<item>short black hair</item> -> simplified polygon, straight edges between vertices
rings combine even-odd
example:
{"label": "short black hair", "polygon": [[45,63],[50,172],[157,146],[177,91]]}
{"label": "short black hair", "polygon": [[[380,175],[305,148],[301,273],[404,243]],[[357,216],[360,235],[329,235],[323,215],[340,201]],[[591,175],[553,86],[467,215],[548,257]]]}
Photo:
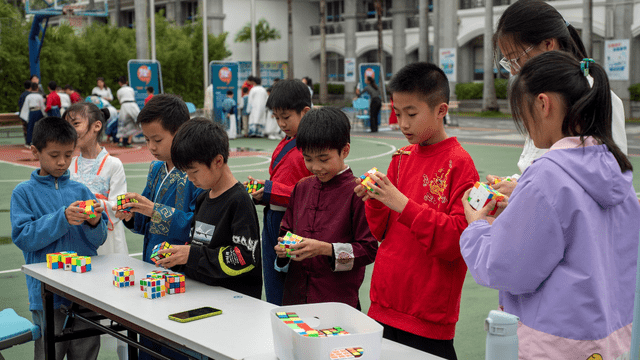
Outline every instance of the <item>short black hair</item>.
{"label": "short black hair", "polygon": [[233,91],[232,90],[228,90],[226,94],[229,95],[234,95]]}
{"label": "short black hair", "polygon": [[257,85],[261,85],[261,81],[262,81],[260,77],[253,77],[253,82],[257,83],[255,84]]}
{"label": "short black hair", "polygon": [[174,165],[180,170],[185,171],[197,162],[210,166],[216,156],[222,155],[225,164],[227,163],[229,155],[229,140],[226,132],[219,123],[210,120],[203,117],[196,117],[186,122],[175,134],[171,148],[171,158]]}
{"label": "short black hair", "polygon": [[243,94],[246,93],[250,92],[249,91],[249,88],[245,86],[243,88],[242,86],[242,90],[241,88]]}
{"label": "short black hair", "polygon": [[74,143],[74,148],[77,143],[77,132],[71,124],[65,120],[59,117],[46,117],[36,122],[34,128],[32,138],[32,144],[36,147],[38,151],[43,151],[49,143],[53,142],[61,144],[67,144]]}
{"label": "short black hair", "polygon": [[50,81],[48,84],[49,89],[54,90],[57,88],[57,83],[54,81]]}
{"label": "short black hair", "polygon": [[39,84],[35,82],[31,82],[30,85],[30,90],[35,91],[37,91],[39,87]]}
{"label": "short black hair", "polygon": [[118,78],[118,82],[123,83],[121,84],[126,84],[127,82],[127,78],[125,76],[121,76]]}
{"label": "short black hair", "polygon": [[99,81],[103,81],[104,83],[105,79],[104,77],[97,77],[96,82]]}
{"label": "short black hair", "polygon": [[449,82],[443,70],[434,64],[423,62],[418,62],[407,65],[401,69],[394,75],[389,84],[390,93],[409,93],[416,94],[432,108],[441,103],[449,103],[450,93]]}
{"label": "short black hair", "polygon": [[154,88],[152,86],[148,86],[146,89],[146,91],[152,93],[154,92]]}
{"label": "short black hair", "polygon": [[31,87],[31,82],[30,80],[26,80],[24,83],[24,86],[25,90],[29,90]]}
{"label": "short black hair", "polygon": [[247,81],[254,81],[255,77],[251,75],[250,74],[247,78]]}
{"label": "short black hair", "polygon": [[172,134],[176,134],[181,125],[188,121],[190,118],[189,111],[186,104],[179,96],[171,94],[159,94],[152,97],[142,109],[139,114],[137,120],[139,124],[151,123],[157,121],[161,123],[163,128]]}
{"label": "short black hair", "polygon": [[305,107],[311,107],[311,98],[309,90],[307,86],[299,80],[280,80],[270,88],[272,91],[267,100],[266,107],[271,110],[293,110],[300,114],[303,111]]}
{"label": "short black hair", "polygon": [[73,90],[73,88],[70,84],[66,84],[64,87],[65,90]]}
{"label": "short black hair", "polygon": [[307,112],[300,121],[296,137],[296,144],[297,148],[304,152],[311,151],[321,151],[329,149],[336,149],[340,153],[345,146],[350,143],[350,122],[346,114],[339,109],[330,107],[323,107],[321,108],[315,108]]}

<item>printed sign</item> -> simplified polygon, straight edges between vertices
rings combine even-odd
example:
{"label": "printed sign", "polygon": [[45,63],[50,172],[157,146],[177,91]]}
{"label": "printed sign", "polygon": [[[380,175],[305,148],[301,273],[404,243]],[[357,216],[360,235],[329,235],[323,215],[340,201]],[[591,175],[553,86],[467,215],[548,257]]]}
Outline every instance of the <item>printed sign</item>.
{"label": "printed sign", "polygon": [[134,89],[136,102],[141,109],[144,107],[144,99],[148,96],[146,88],[150,86],[154,88],[154,94],[159,94],[163,93],[162,78],[160,63],[158,61],[146,60],[129,60],[127,65],[129,82],[130,86]]}
{"label": "printed sign", "polygon": [[625,81],[629,80],[629,55],[630,39],[622,39],[620,40],[605,40],[605,54],[604,67],[609,78],[609,80],[621,80]]}
{"label": "printed sign", "polygon": [[[363,63],[359,65],[359,71],[360,79],[358,84],[360,91],[366,87],[365,81],[366,77],[372,77],[380,90],[381,97],[383,102],[386,102],[386,87],[382,77],[383,71],[382,65],[379,63]],[[365,98],[369,98],[368,94],[364,94],[363,97]]]}
{"label": "printed sign", "polygon": [[345,58],[344,61],[344,69],[345,73],[344,76],[345,82],[355,82],[356,80],[356,59],[354,58]]}
{"label": "printed sign", "polygon": [[[274,62],[260,62],[260,77],[262,82],[261,85],[266,88],[272,87],[275,79],[286,79],[288,76],[288,63],[286,62],[272,61]],[[239,67],[238,78],[238,86],[241,87],[242,85],[251,74],[251,62],[240,61],[238,63]]]}
{"label": "printed sign", "polygon": [[448,78],[449,82],[457,82],[457,69],[456,65],[457,57],[456,59],[457,53],[457,48],[441,48],[439,56],[439,63],[441,68],[444,72]]}
{"label": "printed sign", "polygon": [[233,91],[234,96],[233,97],[237,104],[239,96],[238,91],[239,87],[238,78],[239,64],[236,62],[212,61],[210,65],[211,82],[213,87],[213,112],[214,120],[223,125],[224,125],[225,129],[229,129],[229,125],[223,113],[222,105],[227,96],[229,90]]}

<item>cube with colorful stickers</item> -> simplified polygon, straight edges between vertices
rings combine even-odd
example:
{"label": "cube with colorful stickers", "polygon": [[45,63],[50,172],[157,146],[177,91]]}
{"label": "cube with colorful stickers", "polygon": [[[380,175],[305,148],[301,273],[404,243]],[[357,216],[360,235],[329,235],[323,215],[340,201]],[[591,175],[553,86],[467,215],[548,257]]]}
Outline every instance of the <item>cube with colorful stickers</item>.
{"label": "cube with colorful stickers", "polygon": [[65,271],[69,271],[72,270],[72,266],[71,262],[72,258],[78,256],[76,252],[64,251],[60,253],[60,260]]}
{"label": "cube with colorful stickers", "polygon": [[166,270],[154,270],[149,273],[147,273],[146,278],[163,279],[166,277],[164,276],[170,272]]}
{"label": "cube with colorful stickers", "polygon": [[365,353],[364,352],[363,348],[359,347],[352,347],[354,348],[349,348],[339,349],[333,350],[330,354],[330,358],[331,360],[336,359],[356,359],[361,357]]}
{"label": "cube with colorful stickers", "polygon": [[[505,199],[504,195],[499,192],[488,185],[480,182],[476,182],[469,195],[468,200],[473,209],[478,210],[482,209],[485,206],[492,200],[496,200],[497,203]],[[494,215],[497,211],[497,204],[489,213],[489,215]]]}
{"label": "cube with colorful stickers", "polygon": [[165,284],[166,290],[168,294],[177,294],[185,292],[185,275],[177,273],[169,273],[165,275]]}
{"label": "cube with colorful stickers", "polygon": [[47,267],[50,269],[58,269],[63,268],[64,264],[62,262],[61,258],[62,254],[59,252],[55,253],[50,253],[46,255]]}
{"label": "cube with colorful stickers", "polygon": [[282,241],[279,242],[279,246],[284,249],[286,250],[286,256],[292,258],[296,258],[296,255],[292,255],[289,253],[293,250],[290,247],[303,241],[303,237],[294,234],[290,232],[287,232]]}
{"label": "cube with colorful stickers", "polygon": [[250,194],[255,192],[263,188],[264,186],[265,185],[256,180],[252,180],[252,181],[247,182],[246,187],[248,193]]}
{"label": "cube with colorful stickers", "polygon": [[159,254],[158,251],[166,249],[172,248],[171,244],[165,241],[153,247],[152,252],[151,256],[150,254],[150,259],[155,263],[161,259],[168,257],[172,254],[169,253],[165,254]]}
{"label": "cube with colorful stickers", "polygon": [[142,292],[143,297],[149,299],[154,299],[164,297],[166,294],[165,284],[165,280],[161,278],[147,278],[140,280],[140,288]]}
{"label": "cube with colorful stickers", "polygon": [[120,211],[126,214],[128,214],[131,212],[128,207],[124,207],[125,204],[130,203],[137,203],[139,202],[135,199],[130,199],[126,198],[126,195],[118,195],[117,198],[117,211]]}
{"label": "cube with colorful stickers", "polygon": [[514,180],[510,177],[508,176],[503,178],[497,177],[495,178],[493,184],[490,185],[494,185],[499,183],[503,181],[508,181],[510,182]]}
{"label": "cube with colorful stickers", "polygon": [[373,189],[370,184],[372,184],[377,186],[377,183],[376,183],[372,180],[370,176],[372,174],[374,174],[379,170],[375,167],[374,167],[368,171],[364,174],[360,176],[361,181],[361,185],[365,187],[368,191],[373,191]]}
{"label": "cube with colorful stickers", "polygon": [[96,218],[96,214],[95,209],[96,205],[96,201],[92,200],[88,200],[84,201],[81,201],[78,206],[84,210],[84,214],[88,214],[90,218]]}
{"label": "cube with colorful stickers", "polygon": [[91,257],[85,256],[76,256],[71,258],[71,271],[79,273],[83,273],[91,271]]}
{"label": "cube with colorful stickers", "polygon": [[115,287],[131,287],[135,286],[135,274],[134,270],[128,267],[121,267],[119,268],[115,268],[111,271],[114,277],[113,283]]}

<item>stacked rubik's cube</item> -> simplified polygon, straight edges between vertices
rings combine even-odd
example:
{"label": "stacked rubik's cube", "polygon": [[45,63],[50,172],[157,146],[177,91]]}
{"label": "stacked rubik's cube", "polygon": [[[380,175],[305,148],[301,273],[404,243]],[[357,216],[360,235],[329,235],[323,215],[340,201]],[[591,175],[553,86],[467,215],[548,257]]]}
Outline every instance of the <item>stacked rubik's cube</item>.
{"label": "stacked rubik's cube", "polygon": [[114,268],[112,271],[114,277],[113,285],[117,287],[133,287],[135,284],[135,277],[134,270],[128,267],[122,267],[118,268]]}
{"label": "stacked rubik's cube", "polygon": [[137,203],[139,202],[135,199],[130,199],[126,198],[126,195],[118,195],[117,198],[117,211],[121,211],[126,214],[130,213],[130,212],[129,208],[125,208],[124,205],[128,203]]}
{"label": "stacked rubik's cube", "polygon": [[85,256],[76,256],[71,258],[71,270],[74,272],[80,273],[84,273],[90,271],[91,271],[91,257]]}
{"label": "stacked rubik's cube", "polygon": [[364,174],[360,176],[361,181],[361,185],[363,186],[369,191],[373,192],[373,187],[372,189],[371,184],[372,184],[377,186],[377,183],[376,183],[372,180],[370,176],[371,174],[375,174],[378,170],[375,166],[372,169],[368,171]]}
{"label": "stacked rubik's cube", "polygon": [[177,273],[173,273],[168,271],[162,270],[155,270],[147,274],[147,278],[158,279],[164,279],[165,283],[165,289],[167,294],[176,294],[185,292],[185,287],[186,283],[185,279],[185,275]]}
{"label": "stacked rubik's cube", "polygon": [[[475,210],[479,210],[486,206],[490,201],[494,199],[498,202],[504,199],[505,196],[490,186],[486,184],[480,182],[476,182],[469,195],[468,200],[470,204]],[[489,215],[495,215],[497,208],[497,204],[489,213]]]}
{"label": "stacked rubik's cube", "polygon": [[[47,265],[48,269],[60,269],[64,268],[66,270],[71,270],[71,258],[78,255],[74,252],[64,251],[63,252],[51,253],[46,255]],[[68,269],[66,264],[70,264],[69,265]]]}
{"label": "stacked rubik's cube", "polygon": [[96,216],[95,208],[96,204],[96,201],[92,200],[87,200],[85,201],[81,201],[78,206],[83,209],[84,209],[84,214],[88,214],[90,218],[95,218]]}
{"label": "stacked rubik's cube", "polygon": [[155,263],[161,259],[165,258],[170,256],[172,254],[158,254],[159,249],[160,250],[172,248],[172,247],[169,243],[165,241],[155,246],[152,250],[152,254],[150,255],[150,259]]}
{"label": "stacked rubik's cube", "polygon": [[355,359],[360,357],[364,354],[363,348],[359,347],[355,347],[353,348],[337,349],[333,350],[330,354],[330,358],[331,360],[336,359]]}
{"label": "stacked rubik's cube", "polygon": [[143,293],[143,297],[149,299],[154,299],[163,297],[166,295],[165,282],[164,278],[146,278],[141,280],[140,281],[140,286]]}
{"label": "stacked rubik's cube", "polygon": [[265,185],[261,183],[256,180],[252,180],[252,181],[247,182],[246,187],[248,193],[250,194],[255,192],[263,188],[264,186]]}
{"label": "stacked rubik's cube", "polygon": [[286,251],[286,256],[292,258],[296,258],[296,255],[292,255],[289,253],[293,250],[290,249],[291,246],[299,243],[303,241],[303,238],[290,232],[287,232],[283,239],[279,244],[280,247],[285,249]]}
{"label": "stacked rubik's cube", "polygon": [[348,335],[349,333],[340,327],[335,327],[330,329],[316,330],[312,328],[301,320],[298,315],[294,312],[276,312],[276,316],[294,331],[299,334],[306,337],[320,337],[337,336]]}

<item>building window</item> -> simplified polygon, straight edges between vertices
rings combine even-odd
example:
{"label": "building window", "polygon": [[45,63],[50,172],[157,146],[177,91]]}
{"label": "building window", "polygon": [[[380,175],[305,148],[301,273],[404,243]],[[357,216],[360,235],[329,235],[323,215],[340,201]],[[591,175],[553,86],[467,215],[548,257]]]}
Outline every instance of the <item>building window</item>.
{"label": "building window", "polygon": [[181,3],[183,9],[182,13],[185,21],[195,21],[197,17],[198,5],[198,1],[186,1]]}
{"label": "building window", "polygon": [[[376,11],[375,4],[376,0],[364,0],[363,5],[363,9],[365,9],[367,19],[368,18],[376,18]],[[391,17],[392,0],[380,0],[382,4],[382,17]]]}
{"label": "building window", "polygon": [[[377,50],[370,50],[360,56],[357,60],[358,67],[359,69],[359,64],[364,63],[378,63],[378,54]],[[384,59],[382,63],[385,74],[385,80],[389,80],[393,75],[392,70],[392,56],[386,52],[383,51],[383,55]]]}
{"label": "building window", "polygon": [[134,11],[132,10],[128,10],[126,11],[121,11],[120,15],[121,25],[125,27],[133,28],[134,26]]}
{"label": "building window", "polygon": [[329,81],[333,82],[336,81],[340,81],[340,82],[344,81],[344,57],[338,53],[332,52],[327,52],[327,70]]}
{"label": "building window", "polygon": [[330,0],[326,2],[326,19],[327,23],[333,22],[337,22],[342,21],[342,16],[344,12],[344,0]]}

